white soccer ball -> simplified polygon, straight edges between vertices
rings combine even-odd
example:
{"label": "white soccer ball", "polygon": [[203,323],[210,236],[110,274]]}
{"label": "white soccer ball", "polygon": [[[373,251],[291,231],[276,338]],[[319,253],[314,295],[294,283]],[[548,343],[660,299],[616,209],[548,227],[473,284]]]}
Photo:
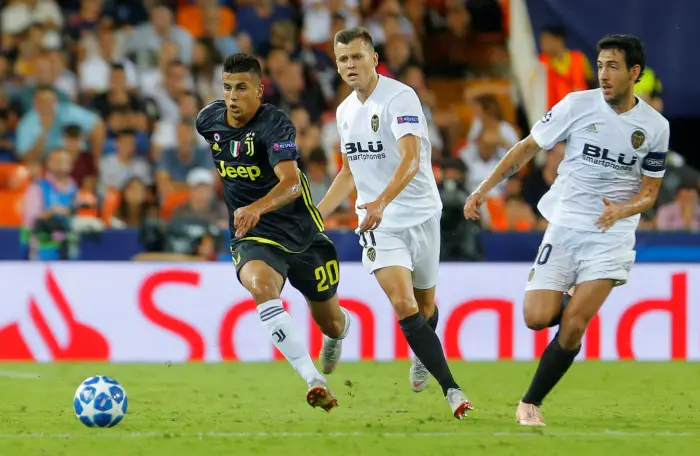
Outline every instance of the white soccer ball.
{"label": "white soccer ball", "polygon": [[89,427],[112,427],[121,422],[127,411],[128,403],[126,392],[119,382],[107,376],[93,376],[83,381],[76,391],[74,398],[74,410],[78,419],[85,425]]}

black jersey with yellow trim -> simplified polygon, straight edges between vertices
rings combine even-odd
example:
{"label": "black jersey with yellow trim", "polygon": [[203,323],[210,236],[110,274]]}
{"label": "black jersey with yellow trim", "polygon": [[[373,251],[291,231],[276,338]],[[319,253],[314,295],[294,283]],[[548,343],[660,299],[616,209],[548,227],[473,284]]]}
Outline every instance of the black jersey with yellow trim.
{"label": "black jersey with yellow trim", "polygon": [[[209,143],[215,167],[222,181],[223,194],[229,213],[229,219],[233,242],[241,241],[235,237],[233,213],[239,208],[247,206],[264,197],[279,181],[273,169],[280,161],[291,160],[298,161],[300,156],[295,143],[296,131],[288,115],[273,105],[263,103],[249,122],[238,128],[230,126],[226,119],[226,107],[223,100],[218,100],[205,107],[197,116],[196,125],[197,131]],[[313,241],[317,234],[324,230],[323,220],[312,199],[307,179],[300,170],[301,196],[287,205],[261,216],[258,224],[245,235],[245,240],[258,241],[281,248],[291,253],[304,251]]]}

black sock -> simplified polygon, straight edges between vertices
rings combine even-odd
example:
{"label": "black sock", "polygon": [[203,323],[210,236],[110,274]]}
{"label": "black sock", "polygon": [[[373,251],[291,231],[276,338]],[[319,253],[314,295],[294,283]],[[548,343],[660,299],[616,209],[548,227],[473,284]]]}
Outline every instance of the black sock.
{"label": "black sock", "polygon": [[558,333],[544,351],[528,391],[522,399],[523,402],[535,405],[540,406],[543,400],[559,381],[570,367],[580,350],[580,346],[576,349],[572,350],[568,350],[561,347],[558,341]]}
{"label": "black sock", "polygon": [[398,321],[400,326],[410,347],[418,358],[432,375],[440,384],[445,395],[447,394],[447,390],[451,388],[460,389],[450,371],[439,338],[418,311],[418,313]]}
{"label": "black sock", "polygon": [[548,327],[558,326],[560,324],[563,313],[572,297],[567,293],[565,293],[562,298],[561,301],[561,306],[560,310],[558,314],[548,325]]}
{"label": "black sock", "polygon": [[434,312],[431,317],[430,316],[427,320],[427,324],[435,331],[437,327],[438,323],[439,313],[438,314],[438,309],[435,305],[434,310]]}

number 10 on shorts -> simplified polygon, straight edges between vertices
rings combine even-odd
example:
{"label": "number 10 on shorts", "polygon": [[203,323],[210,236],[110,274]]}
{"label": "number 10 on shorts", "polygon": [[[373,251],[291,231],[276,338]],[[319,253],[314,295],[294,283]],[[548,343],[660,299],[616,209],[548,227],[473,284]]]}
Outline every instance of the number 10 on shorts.
{"label": "number 10 on shorts", "polygon": [[320,266],[315,269],[315,277],[318,283],[316,289],[320,292],[328,290],[330,286],[336,285],[339,281],[339,268],[337,260],[331,260],[324,265]]}

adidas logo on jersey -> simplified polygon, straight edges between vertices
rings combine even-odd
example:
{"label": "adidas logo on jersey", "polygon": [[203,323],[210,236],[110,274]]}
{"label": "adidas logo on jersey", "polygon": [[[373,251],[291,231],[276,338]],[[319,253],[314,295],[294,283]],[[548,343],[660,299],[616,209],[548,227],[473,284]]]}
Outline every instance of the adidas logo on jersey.
{"label": "adidas logo on jersey", "polygon": [[584,131],[592,133],[597,133],[596,125],[594,124],[592,124],[583,129],[585,130]]}

